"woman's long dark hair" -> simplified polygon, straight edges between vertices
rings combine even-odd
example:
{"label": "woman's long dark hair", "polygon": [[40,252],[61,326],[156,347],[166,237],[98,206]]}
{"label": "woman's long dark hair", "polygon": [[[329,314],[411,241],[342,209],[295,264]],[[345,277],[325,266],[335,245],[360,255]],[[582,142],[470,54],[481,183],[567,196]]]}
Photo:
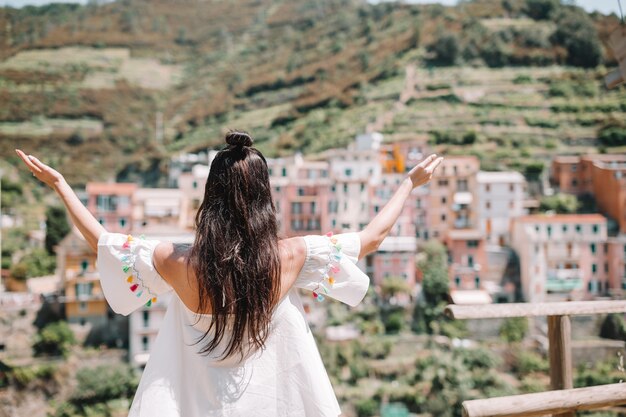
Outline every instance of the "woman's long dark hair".
{"label": "woman's long dark hair", "polygon": [[278,227],[271,192],[267,162],[261,153],[252,146],[253,140],[248,133],[233,131],[226,135],[227,147],[218,153],[212,163],[205,189],[204,199],[196,215],[196,235],[189,259],[189,263],[196,275],[199,286],[199,311],[206,311],[210,308],[212,314],[210,327],[198,342],[207,338],[212,331],[214,336],[203,347],[200,353],[208,354],[215,350],[228,332],[230,338],[220,357],[225,358],[249,348],[263,348],[267,337],[272,314],[280,293],[280,263],[278,243]]}

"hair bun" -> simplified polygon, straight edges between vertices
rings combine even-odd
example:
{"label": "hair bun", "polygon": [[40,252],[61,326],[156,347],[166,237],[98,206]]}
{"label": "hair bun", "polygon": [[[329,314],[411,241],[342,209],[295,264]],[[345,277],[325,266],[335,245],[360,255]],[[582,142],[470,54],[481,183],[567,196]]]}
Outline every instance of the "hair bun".
{"label": "hair bun", "polygon": [[245,146],[250,147],[253,143],[253,139],[248,133],[239,131],[230,131],[226,136],[225,140],[228,145],[244,147]]}

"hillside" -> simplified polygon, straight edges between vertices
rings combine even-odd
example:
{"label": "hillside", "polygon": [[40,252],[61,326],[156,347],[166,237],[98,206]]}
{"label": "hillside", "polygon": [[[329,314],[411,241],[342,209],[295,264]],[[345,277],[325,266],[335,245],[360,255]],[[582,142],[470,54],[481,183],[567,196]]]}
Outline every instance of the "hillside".
{"label": "hillside", "polygon": [[[602,63],[611,65],[611,55],[600,43],[617,24],[616,17],[589,16],[580,10],[562,6],[551,11],[536,10],[522,2],[473,1],[452,8],[388,3],[374,5],[352,0],[296,1],[261,0],[207,1],[126,0],[102,5],[52,5],[38,8],[0,9],[0,27],[6,28],[0,55],[0,154],[14,162],[11,150],[17,146],[43,154],[74,183],[117,176],[121,180],[136,179],[157,186],[167,156],[185,149],[189,151],[221,144],[223,130],[236,127],[252,131],[260,148],[272,156],[300,151],[313,152],[345,144],[394,105],[404,85],[407,66],[416,68],[414,97],[381,128],[386,134],[425,133],[439,144],[465,144],[461,151],[479,154],[487,166],[504,165],[523,168],[524,161],[565,147],[569,150],[595,148],[597,130],[613,118],[624,120],[624,90],[605,92],[600,81],[606,70],[584,70]],[[516,149],[504,159],[496,154],[503,144]]]}

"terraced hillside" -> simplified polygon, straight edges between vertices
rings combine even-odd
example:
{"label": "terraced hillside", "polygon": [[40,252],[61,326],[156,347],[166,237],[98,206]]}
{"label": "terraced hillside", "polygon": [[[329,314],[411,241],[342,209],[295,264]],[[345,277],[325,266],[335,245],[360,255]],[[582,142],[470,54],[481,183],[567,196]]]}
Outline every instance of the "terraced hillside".
{"label": "terraced hillside", "polygon": [[[4,44],[0,48],[0,155],[9,158],[15,146],[41,152],[76,184],[99,178],[139,179],[156,186],[168,155],[184,150],[193,150],[220,144],[223,130],[234,127],[252,130],[260,147],[271,156],[302,150],[309,153],[348,143],[355,134],[372,128],[387,114],[382,130],[389,136],[424,133],[451,152],[478,153],[487,167],[502,165],[524,168],[524,163],[560,150],[581,151],[597,148],[598,129],[624,119],[624,90],[605,92],[600,82],[605,68],[582,70],[604,63],[611,66],[611,55],[600,43],[617,24],[616,17],[590,16],[575,8],[562,6],[543,16],[524,2],[472,1],[453,8],[386,3],[375,6],[355,0],[293,1],[266,0],[208,1],[125,0],[98,6],[53,5],[41,8],[0,9],[0,27],[5,28]],[[413,68],[410,98],[397,108],[408,68]]]}

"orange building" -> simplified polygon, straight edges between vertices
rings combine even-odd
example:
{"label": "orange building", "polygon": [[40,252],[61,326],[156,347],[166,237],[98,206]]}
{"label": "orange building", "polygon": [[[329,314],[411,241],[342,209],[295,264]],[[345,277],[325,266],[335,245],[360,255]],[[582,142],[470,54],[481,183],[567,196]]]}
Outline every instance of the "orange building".
{"label": "orange building", "polygon": [[103,294],[96,268],[96,255],[88,245],[78,230],[74,227],[71,231],[59,244],[56,249],[57,257],[57,266],[64,288],[64,298],[67,322],[73,323],[98,325],[106,322],[108,307]]}
{"label": "orange building", "polygon": [[617,222],[621,233],[626,233],[626,155],[588,155],[583,157],[573,156],[563,156],[554,158],[551,169],[551,183],[561,192],[578,195],[589,194],[593,196],[600,210]]}

